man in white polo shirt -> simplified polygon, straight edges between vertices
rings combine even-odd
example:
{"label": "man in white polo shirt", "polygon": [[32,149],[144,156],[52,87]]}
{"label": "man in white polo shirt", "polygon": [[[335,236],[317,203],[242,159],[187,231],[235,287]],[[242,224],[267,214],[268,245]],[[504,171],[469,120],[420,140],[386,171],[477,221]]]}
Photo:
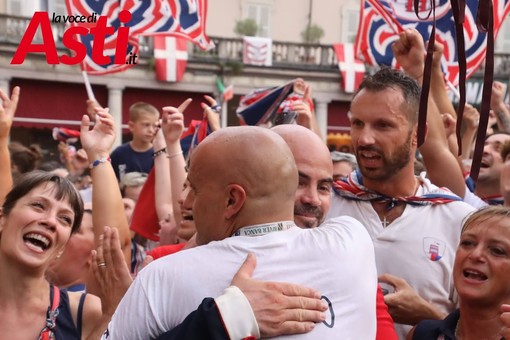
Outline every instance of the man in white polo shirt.
{"label": "man in white polo shirt", "polygon": [[[298,172],[291,152],[283,139],[270,130],[254,127],[238,127],[219,130],[203,141],[192,156],[188,178],[192,188],[186,199],[192,203],[197,229],[197,242],[202,246],[155,261],[141,272],[121,302],[109,326],[109,339],[153,338],[181,323],[187,315],[196,308],[205,296],[219,296],[250,251],[256,255],[258,264],[253,277],[258,280],[285,281],[304,285],[319,291],[329,306],[324,322],[316,325],[311,333],[300,335],[303,339],[374,339],[376,330],[375,299],[377,281],[372,242],[360,223],[349,217],[337,218],[315,229],[302,229],[295,226],[293,219],[295,191],[298,185]],[[244,334],[237,334],[233,337],[261,336],[248,331]]]}

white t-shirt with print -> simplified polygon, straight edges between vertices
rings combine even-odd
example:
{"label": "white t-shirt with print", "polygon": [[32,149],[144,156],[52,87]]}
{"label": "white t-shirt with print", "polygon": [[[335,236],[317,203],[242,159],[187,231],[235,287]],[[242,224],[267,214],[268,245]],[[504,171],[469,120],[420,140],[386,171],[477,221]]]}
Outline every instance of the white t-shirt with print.
{"label": "white t-shirt with print", "polygon": [[[358,220],[363,224],[370,235],[374,244],[377,269],[379,275],[386,273],[397,276],[404,279],[416,290],[419,295],[446,313],[453,311],[457,302],[453,284],[452,273],[456,248],[459,242],[463,219],[475,209],[466,203],[458,201],[445,204],[418,206],[406,205],[402,215],[384,228],[378,215],[369,202],[348,200],[333,194],[331,208],[327,218],[346,215]],[[417,191],[417,196],[439,189],[427,179],[422,177],[423,183]],[[411,326],[395,324],[399,338],[404,339]]]}
{"label": "white t-shirt with print", "polygon": [[308,334],[283,337],[301,339],[374,339],[376,332],[376,300],[377,278],[373,246],[368,234],[359,222],[349,217],[340,217],[327,222],[315,229],[302,229],[295,226],[286,231],[272,232],[262,236],[238,236],[180,252],[155,261],[141,271],[120,303],[108,328],[109,339],[149,339],[173,328],[182,322],[189,313],[195,310],[204,298],[219,296],[229,284],[250,251],[256,255],[257,263],[253,278],[258,280],[287,282],[299,284],[316,289],[331,302],[331,308],[327,313],[326,324],[319,324]]}

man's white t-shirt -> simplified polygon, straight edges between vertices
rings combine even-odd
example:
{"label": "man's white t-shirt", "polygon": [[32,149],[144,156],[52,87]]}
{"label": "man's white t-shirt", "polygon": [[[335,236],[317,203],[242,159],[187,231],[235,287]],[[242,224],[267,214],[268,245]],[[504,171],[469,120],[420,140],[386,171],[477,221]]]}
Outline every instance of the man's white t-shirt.
{"label": "man's white t-shirt", "polygon": [[363,226],[357,221],[349,217],[341,217],[325,222],[320,228],[302,229],[295,226],[286,231],[271,232],[262,236],[237,236],[180,252],[155,261],[141,271],[120,303],[108,328],[109,339],[147,339],[154,338],[180,324],[190,312],[194,311],[205,297],[218,297],[229,284],[250,251],[256,255],[257,265],[252,278],[259,280],[287,282],[304,285],[318,291],[331,302],[331,308],[326,313],[326,324],[319,324],[308,334],[289,336],[301,339],[374,339],[376,332],[376,300],[377,278],[372,241]]}
{"label": "man's white t-shirt", "polygon": [[[463,219],[475,209],[466,203],[459,201],[444,204],[417,206],[406,205],[404,213],[385,228],[369,201],[355,201],[342,198],[335,194],[332,198],[331,207],[328,218],[343,215],[350,216],[360,221],[365,227],[372,239],[375,250],[377,270],[379,275],[386,273],[405,279],[422,298],[431,303],[445,313],[451,312],[456,307],[457,299],[454,289],[452,274],[456,248],[459,242]],[[421,195],[440,189],[427,179],[422,177],[423,182],[415,195]],[[411,327],[395,324],[400,339],[404,339]]]}

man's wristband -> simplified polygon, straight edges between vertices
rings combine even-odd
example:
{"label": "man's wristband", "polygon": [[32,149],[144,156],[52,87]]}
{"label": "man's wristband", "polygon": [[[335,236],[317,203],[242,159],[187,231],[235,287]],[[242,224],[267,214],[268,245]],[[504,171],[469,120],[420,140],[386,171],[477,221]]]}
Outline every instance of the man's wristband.
{"label": "man's wristband", "polygon": [[89,165],[89,169],[92,169],[103,163],[107,162],[111,162],[111,158],[109,156],[107,157],[103,157],[98,159],[94,161]]}

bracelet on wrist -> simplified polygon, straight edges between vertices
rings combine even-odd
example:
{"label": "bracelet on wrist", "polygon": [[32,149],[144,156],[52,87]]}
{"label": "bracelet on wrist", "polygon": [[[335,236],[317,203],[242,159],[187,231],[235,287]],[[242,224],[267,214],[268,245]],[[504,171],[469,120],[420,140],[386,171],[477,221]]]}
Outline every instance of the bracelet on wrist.
{"label": "bracelet on wrist", "polygon": [[163,148],[159,150],[154,152],[153,154],[153,158],[155,158],[162,154],[166,153],[167,151],[166,147],[164,148]]}
{"label": "bracelet on wrist", "polygon": [[89,165],[89,169],[92,169],[103,163],[110,162],[111,162],[111,158],[109,156],[107,157],[103,157],[98,159],[94,161]]}
{"label": "bracelet on wrist", "polygon": [[175,157],[183,154],[183,152],[181,151],[178,152],[171,155],[167,155],[167,158],[170,159],[175,158]]}
{"label": "bracelet on wrist", "polygon": [[221,112],[221,107],[222,109],[221,105],[217,104],[215,106],[214,104],[211,108],[214,112],[219,113]]}

